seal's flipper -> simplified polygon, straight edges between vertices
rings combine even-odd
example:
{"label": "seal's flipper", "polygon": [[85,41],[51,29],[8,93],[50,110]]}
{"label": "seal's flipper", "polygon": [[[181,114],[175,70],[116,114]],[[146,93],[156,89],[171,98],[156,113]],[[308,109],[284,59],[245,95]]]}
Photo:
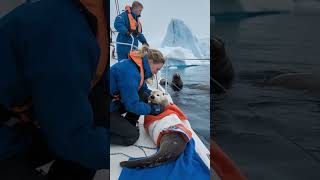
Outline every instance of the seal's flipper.
{"label": "seal's flipper", "polygon": [[160,144],[160,148],[158,152],[155,154],[149,157],[141,159],[125,161],[119,163],[121,167],[136,168],[155,167],[165,163],[170,162],[176,160],[179,156],[184,150],[186,146],[187,142],[184,139],[180,133],[169,133],[171,134],[166,134],[162,136]]}

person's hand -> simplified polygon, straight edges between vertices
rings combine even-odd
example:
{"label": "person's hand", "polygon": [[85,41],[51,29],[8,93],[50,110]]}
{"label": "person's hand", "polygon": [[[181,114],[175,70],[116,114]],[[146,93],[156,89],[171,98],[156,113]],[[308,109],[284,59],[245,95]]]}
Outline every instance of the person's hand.
{"label": "person's hand", "polygon": [[139,96],[140,98],[143,102],[148,103],[148,97],[151,95],[146,92],[139,92]]}
{"label": "person's hand", "polygon": [[141,44],[149,47],[149,44],[147,42],[143,42],[145,43],[143,43]]}
{"label": "person's hand", "polygon": [[133,31],[132,30],[133,35],[138,36],[140,33],[137,29]]}
{"label": "person's hand", "polygon": [[153,115],[157,115],[161,114],[164,110],[164,106],[160,104],[150,104],[151,108],[151,110],[150,114]]}
{"label": "person's hand", "polygon": [[129,31],[128,30],[125,34],[128,36],[130,36],[131,32]]}

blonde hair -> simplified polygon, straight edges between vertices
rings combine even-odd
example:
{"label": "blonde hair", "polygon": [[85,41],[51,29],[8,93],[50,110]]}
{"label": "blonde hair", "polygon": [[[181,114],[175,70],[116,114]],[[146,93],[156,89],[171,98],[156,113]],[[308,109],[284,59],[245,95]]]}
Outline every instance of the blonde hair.
{"label": "blonde hair", "polygon": [[141,57],[141,58],[146,55],[147,55],[148,60],[152,62],[154,63],[152,64],[164,64],[166,60],[162,53],[158,50],[149,48],[150,47],[146,45],[142,45],[141,49],[137,50],[138,54],[137,55]]}

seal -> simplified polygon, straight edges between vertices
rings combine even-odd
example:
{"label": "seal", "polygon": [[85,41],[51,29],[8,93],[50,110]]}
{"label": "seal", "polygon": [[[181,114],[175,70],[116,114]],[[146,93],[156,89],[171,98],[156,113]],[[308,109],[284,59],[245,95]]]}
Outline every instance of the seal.
{"label": "seal", "polygon": [[172,77],[172,80],[170,86],[173,90],[174,91],[180,91],[183,87],[183,82],[181,77],[179,73],[174,73]]}
{"label": "seal", "polygon": [[183,87],[183,82],[181,77],[179,73],[175,72],[177,73],[174,73],[172,77],[172,81],[171,82],[167,82],[167,80],[165,79],[161,79],[159,83],[160,85],[165,86],[166,83],[171,87],[173,91],[181,91]]}
{"label": "seal", "polygon": [[155,154],[149,157],[135,160],[132,160],[120,162],[120,166],[122,167],[133,168],[138,168],[155,167],[168,162],[175,161],[184,150],[186,146],[186,143],[182,137],[183,136],[178,133],[169,133],[171,134],[166,134],[162,136],[160,144],[160,148],[158,152]]}
{"label": "seal", "polygon": [[[159,147],[159,151],[153,155],[149,157],[133,160],[119,162],[121,167],[134,168],[139,168],[154,167],[173,161],[175,161],[184,150],[186,146],[187,143],[182,134],[178,132],[173,132],[169,133],[165,133],[161,138]],[[166,94],[160,91],[152,91],[149,100],[152,103],[161,104],[166,107],[170,104],[169,100],[166,98]]]}
{"label": "seal", "polygon": [[320,74],[312,73],[284,73],[286,74],[281,74],[274,77],[270,79],[267,83],[267,85],[277,86],[284,87],[290,89],[304,90],[312,94],[319,95],[320,95]]}
{"label": "seal", "polygon": [[223,92],[226,88],[227,89],[231,88],[234,77],[234,71],[230,58],[227,56],[225,48],[224,43],[222,40],[217,37],[215,37],[209,41],[211,45],[210,48],[210,53],[212,56],[212,60],[211,64],[212,68],[211,72],[211,76],[214,80],[213,85],[213,93],[219,94]]}

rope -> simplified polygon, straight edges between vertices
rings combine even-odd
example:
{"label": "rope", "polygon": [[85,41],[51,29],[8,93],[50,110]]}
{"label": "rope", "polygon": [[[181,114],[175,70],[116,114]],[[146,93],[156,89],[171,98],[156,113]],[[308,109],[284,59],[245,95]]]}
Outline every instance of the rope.
{"label": "rope", "polygon": [[135,146],[139,146],[139,147],[152,150],[156,150],[158,148],[156,147],[150,147],[139,145],[133,145]]}
{"label": "rope", "polygon": [[156,89],[159,90],[159,85],[158,78],[157,74],[155,75],[156,81]]}
{"label": "rope", "polygon": [[214,82],[213,83],[223,90],[225,92],[227,92],[227,89],[217,81],[215,79],[211,77],[210,76],[210,80]]}
{"label": "rope", "polygon": [[178,89],[180,90],[178,91],[182,90],[182,89],[178,87],[175,83],[170,83],[177,88]]}
{"label": "rope", "polygon": [[124,153],[111,153],[108,155],[121,155],[125,156],[129,158],[135,158],[133,157],[132,157]]}
{"label": "rope", "polygon": [[118,0],[115,0],[115,3],[117,15],[121,14],[120,13],[119,3]]}
{"label": "rope", "polygon": [[[138,47],[134,45],[134,38],[132,34],[130,34],[132,41],[132,43],[131,44],[127,43],[119,42],[114,42],[114,41],[110,43],[110,46],[115,48],[116,50],[115,45],[115,44],[119,44],[128,46],[132,47],[130,49],[131,52],[134,48],[135,50],[139,48]],[[111,33],[115,33],[118,31],[114,31],[110,28],[111,29]],[[118,59],[116,58],[112,58],[116,60]],[[111,36],[112,38],[112,35]]]}
{"label": "rope", "polygon": [[130,32],[131,41],[132,39],[131,47],[130,51],[132,51],[134,46],[134,38],[132,34]]}
{"label": "rope", "polygon": [[138,145],[132,145],[138,148],[143,151],[143,152],[146,158],[147,157],[148,157],[147,153],[145,152],[144,148],[147,149],[154,150],[158,148],[156,148],[150,147]]}
{"label": "rope", "polygon": [[[113,42],[109,44],[114,46],[114,44],[119,44],[124,45],[131,46],[133,45],[132,44],[120,42]],[[135,47],[133,48],[138,49],[138,47],[134,45],[132,46]]]}
{"label": "rope", "polygon": [[167,84],[168,78],[168,67],[169,69],[168,64],[168,59],[166,62],[165,76],[166,81],[165,86],[165,91],[168,92],[168,82]]}
{"label": "rope", "polygon": [[[149,157],[148,156],[145,150],[144,149],[156,150],[158,148],[154,147],[150,147],[139,145],[131,145],[138,148],[144,153],[145,157]],[[108,155],[121,155],[125,156],[129,158],[136,158],[124,153],[117,152],[115,153],[111,153]]]}

